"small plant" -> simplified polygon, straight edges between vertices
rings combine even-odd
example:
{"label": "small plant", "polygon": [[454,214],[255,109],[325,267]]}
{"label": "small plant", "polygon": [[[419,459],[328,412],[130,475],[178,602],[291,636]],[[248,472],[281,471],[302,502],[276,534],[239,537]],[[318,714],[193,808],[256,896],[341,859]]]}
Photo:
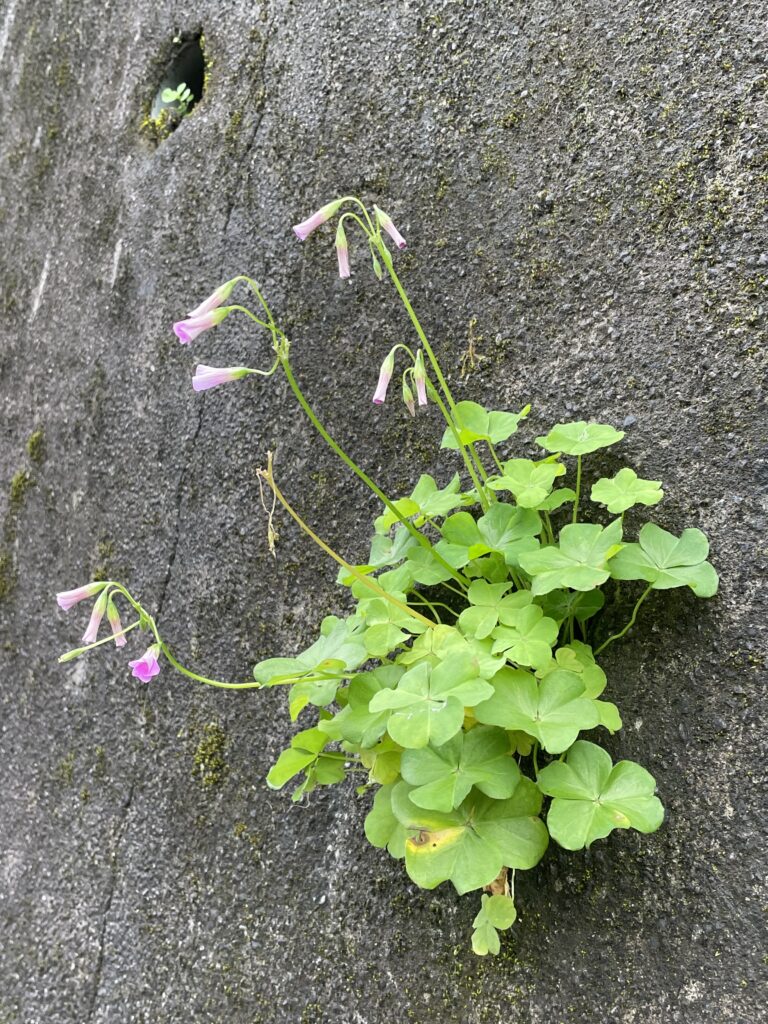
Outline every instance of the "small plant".
{"label": "small plant", "polygon": [[[619,443],[625,435],[609,425],[591,422],[559,423],[534,439],[541,453],[533,459],[513,455],[506,447],[531,412],[490,410],[473,401],[456,401],[401,283],[384,234],[401,250],[406,243],[384,211],[348,196],[328,204],[293,230],[302,239],[337,215],[336,248],[341,278],[351,275],[345,225],[362,231],[377,279],[388,275],[411,321],[420,347],[396,344],[383,360],[373,402],[384,403],[398,358],[404,362],[400,395],[409,414],[432,401],[446,422],[440,445],[463,468],[441,484],[424,473],[408,495],[391,500],[327,432],[293,375],[289,343],[255,281],[241,275],[225,283],[173,329],[184,345],[239,312],[271,338],[273,361],[267,368],[197,366],[192,383],[197,392],[251,375],[283,373],[302,410],[337,456],[375,493],[382,503],[366,563],[353,566],[314,532],[279,489],[271,454],[259,478],[272,495],[267,538],[274,553],[276,535],[273,520],[278,503],[339,566],[338,583],[352,592],[354,612],[323,619],[318,640],[296,656],[270,658],[255,665],[252,682],[230,683],[205,677],[181,665],[162,638],[156,620],[119,581],[95,582],[57,596],[61,607],[96,598],[82,646],[60,657],[64,662],[112,639],[96,637],[105,613],[118,647],[136,627],[152,639],[145,653],[128,664],[145,683],[159,673],[162,659],[193,680],[230,690],[287,686],[290,717],[304,724],[266,777],[274,789],[295,783],[292,799],[298,801],[318,787],[358,778],[357,795],[374,795],[364,826],[368,841],[401,860],[414,883],[429,890],[448,880],[460,894],[479,889],[482,903],[474,922],[473,949],[481,955],[500,951],[499,934],[515,921],[515,872],[535,867],[552,839],[567,850],[579,850],[621,828],[653,833],[665,815],[649,771],[627,759],[616,762],[595,741],[623,726],[617,705],[602,699],[607,681],[597,657],[634,625],[641,607],[653,591],[687,587],[698,597],[714,596],[718,584],[702,531],[686,528],[678,538],[652,522],[642,526],[635,540],[625,536],[625,512],[636,506],[656,506],[664,495],[659,481],[641,479],[629,466],[594,482],[589,494],[596,521],[585,521],[584,463],[596,453]],[[637,586],[634,607],[624,628],[606,637],[599,618],[609,580]],[[258,306],[225,305],[239,282],[248,286]],[[116,599],[126,601],[134,620],[122,627]]]}
{"label": "small plant", "polygon": [[161,98],[163,103],[175,105],[175,111],[180,118],[185,117],[194,102],[194,95],[184,82],[181,82],[175,89],[169,88],[162,89]]}

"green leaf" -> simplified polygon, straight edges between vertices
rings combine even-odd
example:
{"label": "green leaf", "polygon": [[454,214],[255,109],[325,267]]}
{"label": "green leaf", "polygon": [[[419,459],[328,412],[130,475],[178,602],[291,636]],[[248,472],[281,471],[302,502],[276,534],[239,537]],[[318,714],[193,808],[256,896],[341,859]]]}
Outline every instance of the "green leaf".
{"label": "green leaf", "polygon": [[532,594],[539,595],[563,587],[581,591],[589,591],[605,582],[610,574],[608,563],[621,549],[622,526],[620,520],[616,520],[607,527],[603,528],[595,524],[573,524],[565,526],[560,533],[558,546],[549,546],[534,552],[528,552],[520,555],[520,563],[523,569],[532,576]]}
{"label": "green leaf", "polygon": [[519,665],[539,668],[547,664],[552,655],[552,648],[558,638],[559,626],[554,620],[544,617],[542,609],[535,605],[529,605],[505,614],[504,621],[510,624],[496,627],[492,633],[494,654],[504,652],[509,660]]}
{"label": "green leaf", "polygon": [[364,828],[366,836],[371,844],[377,848],[386,848],[392,857],[396,859],[402,859],[405,855],[405,843],[408,833],[407,829],[398,821],[392,810],[391,797],[393,785],[384,785],[376,792],[372,807],[365,819]]}
{"label": "green leaf", "polygon": [[[415,517],[414,522],[417,527],[423,525],[427,518],[443,517],[455,508],[468,503],[467,499],[460,492],[460,479],[457,472],[443,490],[439,489],[433,477],[428,474],[422,474],[411,496],[394,502],[395,507],[404,517]],[[388,509],[374,521],[377,532],[386,532],[399,518]]]}
{"label": "green leaf", "polygon": [[402,755],[401,770],[403,778],[415,787],[410,794],[410,799],[420,807],[449,812],[460,805],[474,786],[487,795],[499,799],[510,798],[520,778],[520,771],[515,761],[511,758],[509,742],[505,732],[498,728],[480,726],[466,733],[460,732],[446,743],[438,747],[431,746],[416,750],[406,750]]}
{"label": "green leaf", "polygon": [[621,580],[642,579],[652,584],[653,589],[662,590],[688,585],[698,597],[712,597],[718,590],[718,576],[711,564],[705,560],[710,550],[706,536],[698,529],[685,529],[679,539],[652,523],[647,523],[639,532],[639,543],[626,545],[611,562],[610,571],[613,578]]}
{"label": "green leaf", "polygon": [[491,883],[505,865],[513,868],[528,869],[538,863],[548,844],[547,829],[538,817],[541,806],[541,794],[529,779],[521,777],[510,799],[496,800],[473,791],[460,807],[448,813],[419,808],[409,797],[409,786],[401,781],[392,792],[392,810],[402,825],[412,833],[405,843],[406,868],[411,879],[422,888],[431,889],[444,881],[451,881],[460,894]]}
{"label": "green leaf", "polygon": [[176,102],[178,98],[176,90],[169,88],[164,88],[161,94],[161,99],[163,103],[171,103]]}
{"label": "green leaf", "polygon": [[[531,406],[527,406],[518,414],[506,412],[489,412],[477,403],[470,401],[462,401],[455,406],[453,417],[461,443],[465,445],[479,441],[489,441],[494,444],[504,441],[517,431],[519,422],[528,415]],[[458,447],[453,430],[449,427],[445,430],[440,447],[457,451]]]}
{"label": "green leaf", "polygon": [[661,482],[640,479],[632,469],[624,467],[612,478],[601,478],[593,485],[590,496],[592,501],[605,505],[610,513],[619,514],[638,504],[649,506],[657,504],[662,498],[664,493],[661,487]]}
{"label": "green leaf", "polygon": [[527,459],[513,459],[503,463],[503,475],[488,482],[488,486],[494,491],[508,491],[514,495],[517,505],[523,508],[537,509],[549,496],[556,478],[565,474],[565,466],[559,463],[542,462],[537,463]]}
{"label": "green leaf", "polygon": [[499,608],[504,595],[513,584],[510,582],[491,584],[483,580],[475,580],[470,585],[467,592],[467,598],[470,604],[460,615],[458,621],[459,626],[465,634],[475,636],[481,639],[489,635],[498,622],[499,616]]}
{"label": "green leaf", "polygon": [[570,747],[581,730],[595,728],[600,722],[595,702],[584,697],[584,687],[579,675],[559,669],[547,675],[539,684],[531,674],[521,670],[503,669],[493,679],[494,695],[476,707],[474,713],[478,721],[497,725],[510,730],[521,730],[536,738],[549,753],[560,753]]}
{"label": "green leaf", "polygon": [[400,665],[385,665],[368,672],[357,675],[353,678],[348,689],[346,706],[329,721],[319,723],[318,728],[325,734],[334,739],[341,740],[370,749],[384,735],[390,713],[388,709],[377,712],[370,712],[369,706],[374,696],[383,690],[394,689],[404,672]]}
{"label": "green leaf", "polygon": [[[335,700],[339,686],[339,679],[328,679],[330,680],[306,681],[295,684],[290,688],[289,699],[289,713],[292,721],[296,720],[301,711],[309,704],[320,707],[327,706]],[[338,667],[343,668],[344,664],[338,661]]]}
{"label": "green leaf", "polygon": [[360,751],[361,762],[369,771],[369,780],[384,785],[393,783],[400,778],[400,772],[402,748],[386,735],[381,741],[369,749]]}
{"label": "green leaf", "polygon": [[498,954],[500,950],[500,942],[497,930],[505,930],[510,927],[516,919],[516,911],[513,900],[510,896],[499,894],[489,895],[483,894],[481,898],[481,908],[473,922],[472,948],[477,955]]}
{"label": "green leaf", "polygon": [[320,638],[306,650],[294,658],[274,658],[258,663],[253,670],[254,679],[263,684],[271,685],[293,679],[299,680],[314,673],[322,675],[323,670],[339,675],[339,665],[342,671],[354,670],[368,658],[368,653],[360,635],[365,627],[363,622],[355,616],[343,620],[329,615],[322,621]]}
{"label": "green leaf", "polygon": [[554,798],[549,810],[547,821],[550,834],[564,849],[575,850],[589,846],[594,840],[603,838],[616,828],[632,828],[645,833],[653,832],[661,825],[664,815],[663,806],[655,795],[655,779],[643,768],[632,761],[622,761],[613,766],[609,755],[596,745],[585,741],[577,741],[567,755],[565,762],[556,762],[545,767],[538,775],[538,785],[543,793]]}
{"label": "green leaf", "polygon": [[492,693],[492,686],[478,676],[477,660],[465,653],[433,667],[425,662],[421,662],[405,673],[394,690],[382,690],[373,697],[369,706],[370,713],[390,710],[387,728],[392,739],[405,748],[421,748],[431,743],[436,746],[446,742],[460,730],[463,722],[465,705],[472,706]]}
{"label": "green leaf", "polygon": [[267,775],[267,783],[270,788],[280,789],[292,778],[313,763],[329,741],[327,736],[317,728],[312,728],[298,733],[292,738],[290,748],[283,751]]}
{"label": "green leaf", "polygon": [[587,454],[599,449],[611,446],[619,441],[625,436],[623,431],[618,431],[608,425],[578,421],[570,423],[556,424],[547,435],[536,438],[536,443],[550,452],[562,452],[568,455],[575,456]]}
{"label": "green leaf", "polygon": [[[412,536],[404,526],[399,526],[394,529],[392,536],[378,534],[372,538],[369,562],[369,568],[379,568],[389,565],[397,564],[417,550],[423,550],[416,539]],[[341,574],[346,570],[342,569]]]}
{"label": "green leaf", "polygon": [[561,623],[571,615],[579,622],[583,623],[600,611],[605,604],[605,596],[601,590],[582,591],[572,592],[561,589],[556,589],[538,597],[536,603],[540,605],[547,616]]}
{"label": "green leaf", "polygon": [[539,504],[538,510],[555,511],[566,503],[575,501],[576,493],[573,489],[565,487],[553,490],[551,494]]}
{"label": "green leaf", "polygon": [[555,651],[555,656],[547,665],[540,669],[537,674],[542,678],[553,671],[560,669],[575,673],[580,676],[584,687],[584,695],[592,699],[597,698],[604,691],[607,681],[605,673],[596,663],[590,646],[579,641],[574,642],[560,647]]}

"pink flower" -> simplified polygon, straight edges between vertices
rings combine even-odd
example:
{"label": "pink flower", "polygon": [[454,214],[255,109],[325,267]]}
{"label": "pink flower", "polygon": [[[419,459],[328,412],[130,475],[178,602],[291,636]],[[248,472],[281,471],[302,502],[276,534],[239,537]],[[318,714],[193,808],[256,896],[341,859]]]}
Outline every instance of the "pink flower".
{"label": "pink flower", "polygon": [[195,375],[192,380],[192,386],[197,393],[225,383],[240,379],[251,372],[247,367],[219,368],[198,364],[195,369]]}
{"label": "pink flower", "polygon": [[339,275],[341,279],[348,279],[350,276],[350,268],[348,254],[348,249],[346,235],[343,226],[343,217],[339,222],[337,230],[335,244],[337,253],[339,269]]}
{"label": "pink flower", "polygon": [[322,207],[305,221],[293,227],[294,232],[300,240],[304,241],[314,230],[333,217],[343,203],[345,199],[340,199],[331,202]]}
{"label": "pink flower", "polygon": [[227,301],[234,287],[241,278],[235,277],[217,288],[209,297],[193,310],[188,313],[188,319],[197,319],[217,308]]}
{"label": "pink flower", "polygon": [[389,235],[397,248],[403,250],[406,246],[406,241],[393,224],[392,219],[383,211],[378,206],[374,205],[374,211],[377,222]]}
{"label": "pink flower", "polygon": [[122,625],[116,605],[110,596],[107,602],[107,616],[114,635],[115,645],[119,648],[125,646],[127,641],[125,635],[117,635],[122,633]]}
{"label": "pink flower", "polygon": [[146,683],[160,672],[160,667],[158,661],[158,656],[160,652],[160,644],[152,644],[145,652],[140,659],[128,662],[132,670],[132,676],[137,678]]}
{"label": "pink flower", "polygon": [[94,582],[69,591],[61,592],[56,595],[58,605],[63,609],[67,610],[80,601],[93,597],[101,591],[106,586],[106,582]]}
{"label": "pink flower", "polygon": [[87,629],[82,638],[82,641],[87,644],[91,644],[96,641],[100,624],[106,609],[109,597],[109,593],[108,589],[103,589],[94,605]]}
{"label": "pink flower", "polygon": [[419,406],[427,406],[426,375],[422,350],[419,350],[416,357],[414,368],[414,378]]}
{"label": "pink flower", "polygon": [[393,348],[389,353],[381,365],[379,378],[376,390],[373,397],[374,404],[383,404],[385,400],[388,386],[394,369],[395,359],[395,349]]}
{"label": "pink flower", "polygon": [[201,333],[219,324],[229,313],[229,307],[212,310],[199,317],[190,318],[173,324],[173,330],[183,345],[191,342]]}

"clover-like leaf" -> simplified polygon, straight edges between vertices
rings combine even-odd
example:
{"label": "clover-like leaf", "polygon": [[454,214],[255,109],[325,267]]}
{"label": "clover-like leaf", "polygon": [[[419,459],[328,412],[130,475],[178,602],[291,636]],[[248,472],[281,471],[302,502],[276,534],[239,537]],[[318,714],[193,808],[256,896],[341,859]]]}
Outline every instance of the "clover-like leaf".
{"label": "clover-like leaf", "polygon": [[472,948],[477,955],[498,954],[500,950],[499,930],[506,930],[514,923],[517,915],[513,900],[510,896],[502,894],[487,895],[483,894],[481,898],[481,908],[473,922]]}
{"label": "clover-like leaf", "polygon": [[580,676],[584,687],[584,696],[593,699],[598,697],[604,691],[607,681],[605,673],[596,663],[590,646],[580,641],[575,640],[570,644],[558,647],[552,660],[537,672],[540,678],[560,669],[575,673]]}
{"label": "clover-like leaf", "polygon": [[347,702],[345,707],[330,719],[319,723],[318,728],[327,736],[333,739],[345,741],[369,749],[385,734],[389,713],[388,709],[371,712],[369,706],[374,696],[383,690],[394,689],[405,671],[400,665],[383,665],[371,671],[354,676],[349,686],[346,697]]}
{"label": "clover-like leaf", "polygon": [[470,585],[467,592],[467,596],[470,606],[461,612],[458,622],[459,626],[465,634],[474,636],[480,639],[487,637],[498,623],[499,615],[499,607],[504,595],[512,585],[510,581],[497,584],[490,584],[484,580],[475,580]]}
{"label": "clover-like leaf", "polygon": [[655,780],[643,767],[631,761],[620,761],[614,767],[609,755],[597,745],[581,740],[576,742],[568,753],[565,762],[556,762],[547,766],[539,773],[537,783],[542,792],[554,798],[548,813],[547,821],[550,834],[564,849],[575,850],[589,846],[594,840],[603,838],[616,828],[632,828],[645,833],[653,832],[662,824],[664,813],[663,806],[655,794]]}
{"label": "clover-like leaf", "polygon": [[552,590],[563,587],[581,591],[589,591],[605,582],[610,574],[608,563],[621,549],[622,526],[619,519],[604,528],[594,524],[571,524],[564,527],[560,533],[558,546],[550,546],[520,555],[520,565],[532,578],[532,594],[537,595],[546,594]]}
{"label": "clover-like leaf", "polygon": [[706,561],[709,551],[708,539],[700,530],[693,528],[684,530],[679,539],[652,523],[648,523],[639,531],[639,543],[626,545],[611,562],[610,571],[613,578],[621,580],[641,579],[651,584],[653,589],[662,590],[688,585],[698,597],[712,597],[718,590],[718,576],[712,565]]}
{"label": "clover-like leaf", "polygon": [[463,722],[465,704],[471,706],[493,693],[491,686],[478,675],[477,660],[466,653],[432,666],[422,661],[404,674],[394,690],[382,690],[373,697],[369,706],[371,713],[387,710],[391,712],[386,726],[392,739],[405,748],[419,748],[432,744],[438,746],[446,742],[460,730]]}
{"label": "clover-like leaf", "polygon": [[507,624],[496,627],[491,634],[494,640],[493,654],[504,652],[509,660],[519,665],[538,668],[547,664],[552,655],[552,648],[558,638],[559,626],[554,620],[544,617],[542,609],[536,605],[529,604],[504,614],[503,621]]}
{"label": "clover-like leaf", "polygon": [[565,474],[565,466],[557,462],[536,462],[525,459],[513,459],[503,463],[503,475],[488,482],[488,486],[494,491],[508,491],[512,493],[518,506],[533,509],[538,508],[548,497],[552,489],[555,479]]}
{"label": "clover-like leaf", "polygon": [[410,799],[420,807],[449,812],[460,805],[474,786],[487,795],[499,799],[511,797],[520,778],[519,768],[510,755],[510,746],[506,733],[501,729],[481,725],[465,733],[461,732],[439,747],[431,746],[415,750],[406,750],[403,754],[401,764],[402,777],[415,788],[411,790]]}
{"label": "clover-like leaf", "polygon": [[[375,535],[372,540],[368,568],[378,568],[399,563],[415,550],[421,550],[419,543],[403,525],[394,528],[390,537],[389,533],[384,535],[380,534]],[[339,572],[343,575],[346,571],[342,568]]]}
{"label": "clover-like leaf", "polygon": [[395,816],[392,809],[391,798],[394,785],[385,785],[378,789],[375,795],[372,807],[365,819],[364,828],[366,836],[371,844],[377,848],[386,848],[392,857],[396,859],[402,859],[405,855],[405,843],[408,835],[408,831]]}
{"label": "clover-like leaf", "polygon": [[538,816],[541,806],[541,793],[529,779],[521,776],[511,798],[496,800],[473,791],[460,807],[450,812],[439,812],[418,807],[410,798],[408,785],[403,782],[397,784],[392,793],[392,808],[397,818],[411,833],[405,844],[406,868],[411,879],[422,888],[432,889],[444,881],[451,881],[460,894],[491,883],[498,875],[503,866],[519,869],[530,869],[540,860],[548,844],[548,831]]}
{"label": "clover-like leaf", "polygon": [[575,502],[576,496],[576,492],[570,488],[564,487],[553,490],[537,507],[540,511],[554,511],[560,508],[563,504]]}
{"label": "clover-like leaf", "polygon": [[572,592],[562,589],[555,589],[539,596],[536,603],[540,605],[547,616],[560,623],[571,616],[581,623],[585,622],[603,608],[605,601],[605,596],[601,590],[582,591]]}
{"label": "clover-like leaf", "polygon": [[599,715],[594,701],[584,697],[584,687],[580,677],[575,673],[559,670],[549,673],[539,684],[533,675],[522,670],[503,669],[493,679],[494,695],[476,707],[474,712],[478,721],[497,725],[510,730],[521,730],[537,739],[547,752],[556,754],[568,749],[582,730],[594,728],[599,724]]}
{"label": "clover-like leaf", "polygon": [[275,789],[280,789],[291,779],[316,761],[319,755],[329,741],[329,737],[317,728],[311,728],[298,733],[292,738],[290,747],[282,751],[277,761],[270,770],[266,780],[269,787]]}
{"label": "clover-like leaf", "polygon": [[322,678],[323,674],[337,674],[356,669],[367,659],[368,655],[361,634],[365,627],[363,622],[354,615],[344,620],[334,616],[326,616],[321,625],[321,637],[306,650],[294,658],[274,658],[263,661],[254,666],[253,673],[255,679],[262,684],[271,685],[277,682],[286,682],[292,679],[299,680],[314,676]]}
{"label": "clover-like leaf", "polygon": [[359,750],[360,761],[369,772],[369,780],[383,785],[392,784],[400,779],[402,748],[388,736],[384,736],[380,741],[370,748]]}
{"label": "clover-like leaf", "polygon": [[536,443],[549,452],[562,452],[567,455],[576,456],[587,454],[599,449],[611,446],[619,441],[625,436],[623,431],[618,431],[608,425],[578,421],[569,423],[556,424],[547,435],[536,438]]}
{"label": "clover-like leaf", "polygon": [[[495,411],[490,412],[477,403],[470,401],[461,401],[453,409],[453,418],[461,443],[466,445],[478,441],[489,441],[496,444],[508,439],[517,430],[519,422],[528,415],[531,406],[526,406],[519,414]],[[445,431],[441,443],[441,448],[457,450],[458,446],[454,432],[449,426]]]}
{"label": "clover-like leaf", "polygon": [[601,478],[592,487],[590,496],[592,501],[605,505],[611,514],[619,514],[638,504],[649,506],[657,504],[663,497],[664,492],[661,488],[661,482],[640,479],[631,468],[624,467],[612,478]]}
{"label": "clover-like leaf", "polygon": [[[428,474],[422,474],[410,497],[398,500],[393,503],[401,517],[413,517],[416,526],[420,526],[429,518],[445,516],[455,508],[468,503],[469,499],[460,493],[460,480],[458,472],[443,489],[439,489],[433,477]],[[400,519],[393,511],[388,509],[375,520],[375,528],[380,534],[386,531]]]}

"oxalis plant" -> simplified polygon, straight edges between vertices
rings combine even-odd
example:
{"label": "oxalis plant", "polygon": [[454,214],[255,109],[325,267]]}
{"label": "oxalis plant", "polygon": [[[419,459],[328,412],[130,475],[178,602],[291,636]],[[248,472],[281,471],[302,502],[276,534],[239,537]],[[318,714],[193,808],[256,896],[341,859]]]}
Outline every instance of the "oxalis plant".
{"label": "oxalis plant", "polygon": [[[215,687],[240,690],[286,686],[290,718],[303,724],[266,777],[275,789],[294,783],[293,800],[353,776],[357,794],[371,801],[364,828],[369,842],[403,862],[412,881],[426,890],[450,881],[458,892],[480,891],[471,945],[479,955],[500,951],[499,933],[515,922],[514,875],[539,863],[551,839],[567,850],[581,850],[617,829],[658,830],[665,815],[649,771],[628,759],[615,762],[596,740],[622,728],[618,707],[603,698],[607,677],[596,659],[629,631],[652,591],[688,586],[698,598],[714,596],[718,583],[703,532],[686,528],[679,537],[648,521],[634,538],[625,536],[625,513],[636,505],[656,506],[664,495],[659,481],[641,479],[629,466],[594,483],[589,494],[598,522],[584,522],[583,459],[622,441],[623,432],[596,422],[559,423],[535,439],[540,458],[517,458],[506,445],[530,413],[489,410],[474,401],[456,401],[395,269],[387,239],[401,250],[406,243],[386,213],[349,196],[327,204],[293,230],[302,241],[323,223],[337,219],[335,242],[341,278],[350,275],[346,228],[361,232],[377,278],[389,277],[415,331],[415,347],[397,343],[383,361],[373,401],[383,403],[399,360],[403,403],[411,415],[431,401],[446,420],[440,446],[459,457],[462,468],[445,483],[423,473],[409,495],[392,500],[330,436],[293,375],[289,341],[255,281],[243,275],[226,282],[173,329],[184,345],[238,313],[269,337],[273,362],[266,368],[197,366],[192,382],[196,392],[253,375],[284,374],[303,412],[338,457],[382,501],[367,561],[354,566],[321,539],[280,491],[271,454],[259,474],[268,515],[268,541],[274,553],[278,504],[339,566],[338,583],[352,592],[354,612],[323,619],[317,641],[296,656],[271,658],[254,666],[252,680],[235,684],[203,676],[178,662],[150,612],[120,581],[98,581],[57,595],[61,608],[95,598],[82,646],[61,656],[64,662],[111,641],[122,648],[133,629],[150,636],[149,647],[128,664],[143,683],[159,673],[163,660],[190,679]],[[626,626],[606,638],[598,620],[608,580],[626,582],[637,596]],[[239,284],[249,290],[251,305],[227,304]],[[105,614],[113,632],[99,640],[99,627]],[[132,620],[123,627],[118,602],[128,609]]]}

